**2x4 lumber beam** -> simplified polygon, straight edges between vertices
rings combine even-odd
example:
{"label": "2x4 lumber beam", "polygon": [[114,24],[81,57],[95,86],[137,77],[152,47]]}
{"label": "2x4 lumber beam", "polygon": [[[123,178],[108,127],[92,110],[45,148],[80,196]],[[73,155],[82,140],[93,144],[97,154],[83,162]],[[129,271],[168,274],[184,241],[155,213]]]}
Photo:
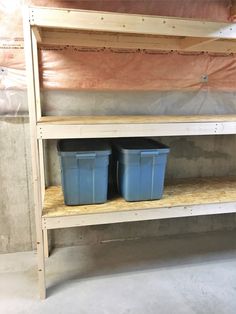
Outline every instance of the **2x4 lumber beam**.
{"label": "2x4 lumber beam", "polygon": [[[32,30],[32,43],[33,63],[34,82],[35,102],[37,120],[41,118],[41,104],[40,85],[39,67],[38,56],[38,51],[37,38],[35,34],[34,30]],[[39,156],[40,175],[41,181],[41,191],[42,203],[44,199],[45,187],[45,169],[44,154],[43,141],[39,140],[38,144]]]}
{"label": "2x4 lumber beam", "polygon": [[231,115],[227,116],[146,116],[130,116],[122,117],[118,116],[94,117],[43,117],[38,125],[38,139],[44,139],[73,138],[99,138],[108,137],[113,138],[117,137],[150,136],[172,136],[195,135],[236,134],[236,117]]}
{"label": "2x4 lumber beam", "polygon": [[126,124],[108,125],[59,125],[50,124],[48,125],[38,126],[38,137],[39,139],[86,138],[102,138],[107,137],[111,138],[122,137],[137,137],[168,136],[190,136],[199,135],[236,134],[236,123],[229,122],[219,123],[210,122],[208,123],[188,123],[166,123],[156,124],[152,123],[148,124],[142,124],[124,125]]}
{"label": "2x4 lumber beam", "polygon": [[180,40],[180,49],[186,50],[187,49],[192,49],[200,46],[201,47],[205,45],[203,44],[209,43],[218,39],[214,38],[208,38],[210,39],[202,38],[195,38],[187,37]]}
{"label": "2x4 lumber beam", "polygon": [[129,211],[122,211],[91,214],[77,215],[70,216],[48,217],[42,217],[42,225],[45,230],[64,228],[106,224],[117,223],[152,220],[161,219],[175,218],[195,216],[236,213],[236,202],[227,202],[225,203],[212,204],[202,205],[191,205],[171,207],[155,208],[145,209],[141,209]]}
{"label": "2x4 lumber beam", "polygon": [[236,39],[236,24],[232,23],[207,22],[188,19],[172,18],[168,17],[152,16],[129,14],[114,13],[90,11],[40,8],[30,8],[31,15],[30,20],[31,25],[42,27],[56,28],[61,29],[71,29],[97,31],[127,33],[175,36],[193,37],[214,38]]}
{"label": "2x4 lumber beam", "polygon": [[[189,38],[180,39],[176,37],[161,37],[120,34],[94,33],[70,32],[61,32],[57,31],[43,30],[42,34],[43,38],[42,45],[69,45],[82,47],[99,48],[128,49],[142,49],[162,51],[166,50],[187,51],[201,52],[202,51],[224,53],[236,53],[236,41],[207,39],[195,39]],[[187,41],[187,39],[191,40]]]}
{"label": "2x4 lumber beam", "polygon": [[41,182],[39,151],[36,130],[37,132],[36,125],[37,118],[36,109],[36,95],[35,88],[34,65],[35,56],[34,54],[32,33],[29,22],[29,13],[26,8],[24,11],[24,29],[25,57],[27,77],[28,100],[30,120],[31,143],[32,165],[34,195],[35,216],[37,249],[38,272],[39,284],[39,291],[41,299],[45,299],[46,295],[45,268],[44,254],[43,235],[41,220],[42,213]]}
{"label": "2x4 lumber beam", "polygon": [[142,36],[122,34],[92,33],[70,32],[72,33],[64,32],[53,32],[45,30],[43,33],[43,45],[70,45],[84,47],[112,48],[138,49],[142,49],[171,50],[177,47],[179,42],[178,38],[169,38],[164,37],[158,38],[151,36]]}
{"label": "2x4 lumber beam", "polygon": [[38,43],[41,43],[42,42],[42,38],[41,29],[35,26],[32,26],[32,30],[35,37]]}

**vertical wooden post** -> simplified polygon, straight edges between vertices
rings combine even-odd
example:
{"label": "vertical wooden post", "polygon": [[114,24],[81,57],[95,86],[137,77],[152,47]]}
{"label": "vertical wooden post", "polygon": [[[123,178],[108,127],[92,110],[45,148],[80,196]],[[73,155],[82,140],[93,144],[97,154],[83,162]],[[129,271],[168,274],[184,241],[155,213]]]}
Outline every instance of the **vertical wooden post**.
{"label": "vertical wooden post", "polygon": [[43,229],[43,234],[44,248],[44,252],[45,258],[48,258],[50,254],[49,246],[48,237],[48,231],[47,229]]}
{"label": "vertical wooden post", "polygon": [[[37,122],[36,99],[35,87],[34,66],[34,62],[33,44],[35,48],[35,42],[33,42],[33,34],[30,25],[30,18],[29,9],[25,7],[24,12],[24,40],[25,56],[26,66],[27,80],[28,98],[28,102],[30,121],[30,131],[32,162],[33,183],[34,193],[35,218],[36,222],[37,255],[38,267],[39,288],[40,298],[45,300],[46,296],[45,269],[44,244],[43,246],[42,216],[42,193],[41,186],[40,163],[40,152],[39,143],[37,139],[37,134],[36,130]],[[37,42],[36,45],[37,48]]]}
{"label": "vertical wooden post", "polygon": [[[32,33],[32,44],[33,58],[34,80],[35,91],[36,113],[36,117],[38,122],[42,115],[42,107],[40,89],[40,85],[39,64],[38,49],[37,45],[37,41],[40,37],[38,35],[39,33],[37,27],[31,27]],[[41,190],[42,204],[44,200],[45,188],[45,156],[44,142],[42,139],[38,139],[39,149],[40,170],[41,180]],[[43,230],[44,254],[47,259],[49,257],[48,236],[48,232],[47,230]]]}
{"label": "vertical wooden post", "polygon": [[[37,41],[36,32],[37,30],[34,26],[32,29],[31,27],[32,37],[32,45],[33,61],[34,81],[35,98],[36,116],[36,122],[38,122],[42,115],[40,88],[40,86],[39,63]],[[42,203],[44,199],[45,187],[45,174],[44,153],[44,144],[42,139],[38,139],[39,147],[40,168],[41,179],[41,183],[42,201]]]}

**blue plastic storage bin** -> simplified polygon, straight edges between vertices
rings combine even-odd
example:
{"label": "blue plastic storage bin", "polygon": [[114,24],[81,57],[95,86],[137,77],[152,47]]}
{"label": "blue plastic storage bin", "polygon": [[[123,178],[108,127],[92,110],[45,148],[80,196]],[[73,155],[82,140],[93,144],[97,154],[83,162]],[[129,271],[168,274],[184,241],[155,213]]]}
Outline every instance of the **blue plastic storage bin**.
{"label": "blue plastic storage bin", "polygon": [[58,150],[60,158],[63,190],[65,205],[72,205],[102,203],[106,202],[107,198],[108,182],[108,174],[109,156],[111,152],[110,146],[102,141],[92,139],[90,140],[77,139],[75,140],[60,140],[58,143]]}
{"label": "blue plastic storage bin", "polygon": [[119,191],[126,201],[135,201],[161,199],[163,192],[165,172],[167,159],[170,149],[166,146],[156,141],[140,138],[131,138],[127,139],[123,139],[118,141],[115,145],[117,164],[117,178]]}

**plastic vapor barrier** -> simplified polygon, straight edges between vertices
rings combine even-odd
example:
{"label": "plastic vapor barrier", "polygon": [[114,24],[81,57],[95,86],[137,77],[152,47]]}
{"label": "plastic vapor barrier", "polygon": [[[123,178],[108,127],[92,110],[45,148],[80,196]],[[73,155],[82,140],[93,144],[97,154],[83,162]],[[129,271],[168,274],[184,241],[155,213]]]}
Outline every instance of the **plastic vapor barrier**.
{"label": "plastic vapor barrier", "polygon": [[[235,97],[236,83],[236,55],[219,55],[203,53],[163,53],[152,51],[142,51],[102,49],[84,49],[77,47],[57,47],[40,47],[40,62],[41,84],[44,104],[43,109],[45,113],[56,113],[55,104],[50,104],[50,97],[65,99],[58,107],[58,113],[69,114],[73,112],[77,114],[103,113],[111,111],[112,105],[111,100],[121,99],[119,113],[128,113],[126,108],[122,108],[124,98],[129,100],[124,102],[130,106],[132,113],[140,113],[138,94],[141,98],[141,101],[150,113],[163,114],[199,114],[207,112],[212,114],[221,113],[236,113],[236,102]],[[230,19],[230,11],[231,1],[227,0],[147,0],[138,1],[130,0],[124,1],[118,0],[94,1],[90,0],[80,1],[44,1],[38,0],[30,1],[16,0],[6,1],[0,0],[0,7],[0,114],[8,115],[27,114],[26,88],[22,23],[22,4],[31,5],[85,9],[95,10],[182,17],[220,21],[226,21]],[[77,101],[73,98],[75,93],[79,95]],[[68,107],[68,99],[71,99],[71,106]],[[96,94],[97,98],[91,103]],[[120,105],[115,100],[116,106]],[[84,97],[86,103],[82,103]]]}

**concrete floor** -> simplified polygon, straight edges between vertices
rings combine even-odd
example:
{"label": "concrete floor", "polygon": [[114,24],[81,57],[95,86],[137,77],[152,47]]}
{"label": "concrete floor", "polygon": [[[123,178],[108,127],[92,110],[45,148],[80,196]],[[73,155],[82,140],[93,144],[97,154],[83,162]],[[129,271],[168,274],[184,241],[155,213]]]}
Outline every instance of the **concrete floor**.
{"label": "concrete floor", "polygon": [[48,298],[44,301],[37,300],[37,279],[35,267],[36,255],[32,252],[6,254],[0,256],[0,314],[17,313],[45,313],[114,314],[170,314],[174,313],[225,314],[236,313],[236,231],[230,232],[214,233],[174,238],[154,239],[147,239],[132,241],[105,243],[94,246],[85,246],[56,249],[47,261],[47,274]]}

